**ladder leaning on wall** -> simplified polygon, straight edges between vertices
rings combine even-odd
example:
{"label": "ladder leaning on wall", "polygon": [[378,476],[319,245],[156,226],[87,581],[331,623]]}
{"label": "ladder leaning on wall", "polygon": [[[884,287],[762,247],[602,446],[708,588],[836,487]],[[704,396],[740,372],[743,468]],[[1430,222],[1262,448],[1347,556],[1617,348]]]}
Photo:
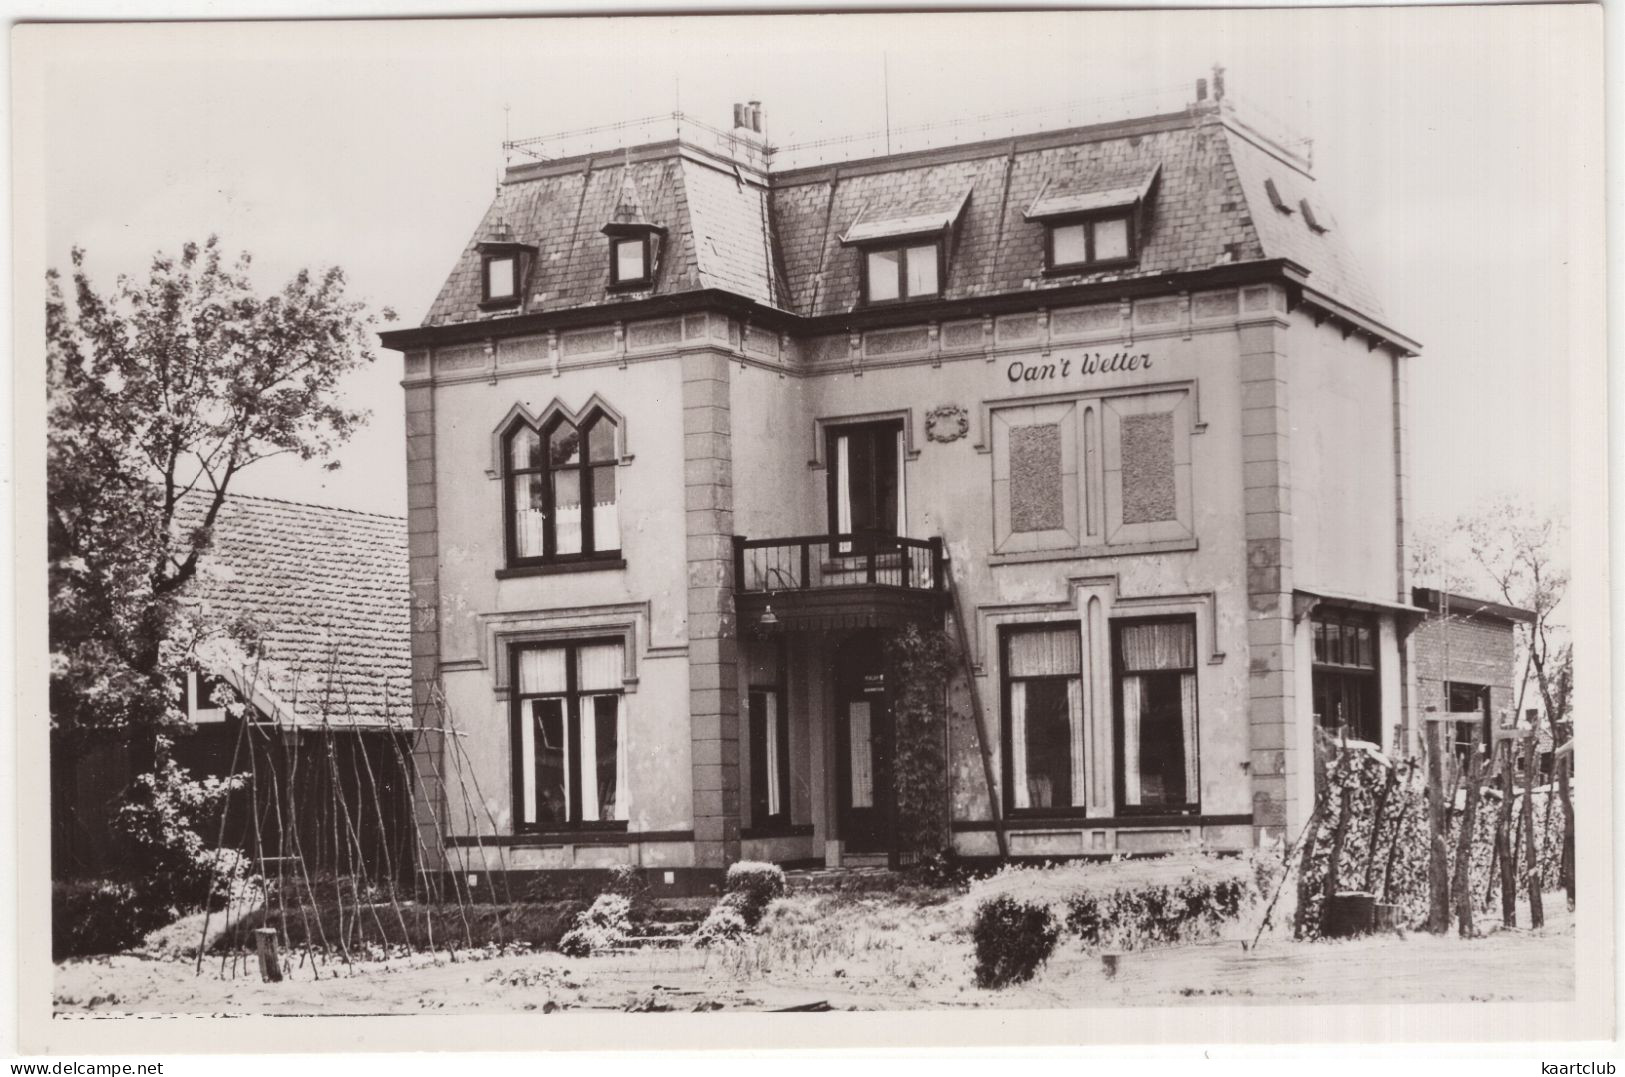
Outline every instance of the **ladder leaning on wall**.
{"label": "ladder leaning on wall", "polygon": [[952,559],[948,554],[949,545],[944,535],[942,545],[946,571],[942,574],[946,582],[953,620],[955,624],[957,642],[976,729],[990,813],[996,836],[1000,861],[1009,857],[1008,841],[995,781],[991,746],[970,650],[967,623],[962,606]]}

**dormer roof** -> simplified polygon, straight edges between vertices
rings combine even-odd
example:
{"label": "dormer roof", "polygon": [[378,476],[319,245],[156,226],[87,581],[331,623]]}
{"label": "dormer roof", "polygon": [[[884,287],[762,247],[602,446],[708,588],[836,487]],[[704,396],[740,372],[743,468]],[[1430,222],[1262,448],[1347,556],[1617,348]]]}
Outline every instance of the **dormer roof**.
{"label": "dormer roof", "polygon": [[[951,229],[952,240],[940,302],[1022,295],[1084,285],[1155,280],[1251,263],[1279,262],[1339,314],[1382,329],[1380,304],[1307,164],[1235,120],[1227,109],[1200,106],[1160,116],[784,171],[762,170],[762,154],[740,160],[679,140],[513,167],[424,321],[428,328],[509,316],[595,308],[714,290],[795,318],[848,316],[862,307],[858,258],[850,247]],[[1057,219],[1127,206],[1138,207],[1136,257],[1132,262],[1045,273],[1045,225]],[[522,312],[480,310],[480,241],[504,227],[535,250]],[[666,233],[654,281],[634,295],[612,289],[604,232],[657,227]]]}

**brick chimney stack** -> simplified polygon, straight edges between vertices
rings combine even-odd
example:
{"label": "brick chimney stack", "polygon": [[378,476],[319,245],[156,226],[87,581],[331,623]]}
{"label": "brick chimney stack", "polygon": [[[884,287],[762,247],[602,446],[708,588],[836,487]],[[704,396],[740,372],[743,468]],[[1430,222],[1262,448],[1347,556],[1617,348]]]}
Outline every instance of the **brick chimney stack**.
{"label": "brick chimney stack", "polygon": [[746,103],[737,103],[733,106],[734,114],[734,133],[747,132],[757,136],[762,136],[764,128],[760,101],[751,101]]}

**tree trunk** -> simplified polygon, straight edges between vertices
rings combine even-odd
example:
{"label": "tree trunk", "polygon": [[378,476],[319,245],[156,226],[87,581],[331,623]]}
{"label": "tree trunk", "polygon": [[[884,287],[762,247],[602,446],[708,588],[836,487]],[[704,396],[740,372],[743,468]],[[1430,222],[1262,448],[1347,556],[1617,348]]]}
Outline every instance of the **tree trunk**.
{"label": "tree trunk", "polygon": [[1544,926],[1538,846],[1534,826],[1533,796],[1535,763],[1538,747],[1538,722],[1526,741],[1524,753],[1524,801],[1522,813],[1527,861],[1526,884],[1530,905],[1530,923],[1532,928],[1538,929]]}
{"label": "tree trunk", "polygon": [[1501,780],[1502,802],[1498,811],[1495,839],[1496,858],[1498,863],[1501,887],[1503,926],[1515,928],[1517,891],[1516,862],[1512,847],[1511,835],[1512,811],[1515,795],[1513,772],[1513,741],[1504,739],[1497,747],[1502,769]]}
{"label": "tree trunk", "polygon": [[[1572,911],[1576,902],[1574,813],[1570,786],[1571,772],[1574,755],[1572,749],[1558,758],[1557,769],[1558,790],[1564,810],[1564,826],[1561,869],[1562,881],[1566,892],[1568,908]],[[1559,726],[1554,723],[1554,728],[1567,744],[1573,739],[1572,724],[1565,722]]]}
{"label": "tree trunk", "polygon": [[1429,880],[1430,908],[1426,929],[1429,933],[1442,934],[1448,931],[1451,912],[1450,906],[1448,853],[1445,834],[1444,774],[1442,722],[1430,721],[1427,725],[1428,778],[1427,785],[1429,842]]}
{"label": "tree trunk", "polygon": [[1472,733],[1466,770],[1467,787],[1463,818],[1458,832],[1454,886],[1454,899],[1460,934],[1464,939],[1474,936],[1474,921],[1470,874],[1473,835],[1481,791],[1481,760],[1480,755],[1481,731],[1475,723]]}

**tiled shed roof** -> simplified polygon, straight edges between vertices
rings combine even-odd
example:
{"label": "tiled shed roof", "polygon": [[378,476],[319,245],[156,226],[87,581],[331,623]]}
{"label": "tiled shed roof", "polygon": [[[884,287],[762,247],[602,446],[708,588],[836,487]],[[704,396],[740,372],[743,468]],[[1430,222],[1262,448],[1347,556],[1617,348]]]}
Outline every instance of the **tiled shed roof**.
{"label": "tiled shed roof", "polygon": [[[407,530],[403,518],[234,494],[228,497],[215,524],[213,541],[187,591],[187,600],[221,620],[247,619],[253,623],[262,651],[254,658],[240,645],[216,639],[199,648],[207,665],[251,696],[263,713],[285,723],[375,726],[411,723]],[[200,497],[185,498],[176,517],[184,527],[200,521],[205,505]]]}
{"label": "tiled shed roof", "polygon": [[[429,326],[539,311],[609,305],[629,299],[715,288],[804,317],[841,315],[860,306],[858,254],[841,245],[856,224],[916,216],[966,201],[951,235],[943,297],[952,300],[1197,271],[1228,264],[1285,258],[1309,270],[1309,286],[1367,316],[1380,317],[1379,305],[1312,178],[1217,109],[1196,110],[1123,123],[764,175],[713,158],[676,142],[512,171],[476,236],[497,219],[508,221],[518,241],[541,249],[521,307],[492,315],[479,312],[479,255],[472,240],[424,322]],[[1026,218],[1039,199],[1130,187],[1141,190],[1155,171],[1158,180],[1147,202],[1137,264],[1091,273],[1045,275],[1043,225]],[[634,292],[609,290],[607,246],[598,229],[612,219],[629,169],[649,220],[667,229],[666,246],[652,288]],[[1321,228],[1312,228],[1301,211],[1285,214],[1271,206],[1264,180],[1271,179],[1289,207],[1308,197]]]}

